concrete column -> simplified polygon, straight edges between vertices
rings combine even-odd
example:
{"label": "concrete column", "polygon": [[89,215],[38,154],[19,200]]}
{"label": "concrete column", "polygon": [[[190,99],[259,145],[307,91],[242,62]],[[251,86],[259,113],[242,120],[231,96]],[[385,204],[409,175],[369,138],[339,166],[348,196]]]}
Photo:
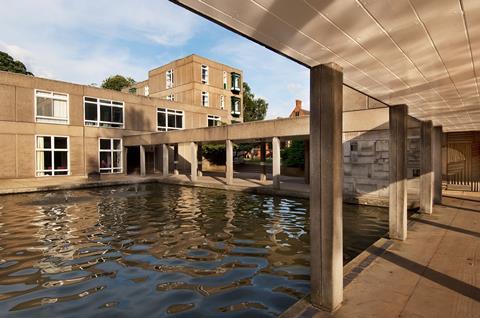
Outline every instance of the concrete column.
{"label": "concrete column", "polygon": [[163,176],[168,176],[169,172],[169,147],[167,144],[163,144],[162,147],[162,172]]}
{"label": "concrete column", "polygon": [[310,155],[309,144],[309,140],[305,140],[304,143],[304,180],[305,184],[309,184],[310,182]]}
{"label": "concrete column", "polygon": [[407,105],[398,105],[389,107],[389,127],[390,125],[389,153],[389,235],[391,239],[405,240],[407,236],[407,145],[408,119],[408,109]]}
{"label": "concrete column", "polygon": [[198,177],[198,165],[197,156],[198,144],[195,142],[190,142],[191,160],[191,180],[192,182],[196,182]]}
{"label": "concrete column", "polygon": [[262,142],[260,146],[260,164],[261,168],[260,179],[261,182],[266,182],[267,178],[266,159],[266,143],[264,142]]}
{"label": "concrete column", "polygon": [[273,137],[272,142],[272,171],[273,185],[274,189],[280,189],[280,183],[281,167],[280,146],[280,139],[277,137]]}
{"label": "concrete column", "polygon": [[233,184],[233,175],[234,171],[233,166],[233,144],[231,140],[226,140],[226,181],[227,185],[229,185]]}
{"label": "concrete column", "polygon": [[434,204],[441,204],[442,198],[442,126],[437,126],[433,128],[433,161],[434,183],[434,199],[433,197]]}
{"label": "concrete column", "polygon": [[342,116],[343,100],[343,71],[341,67],[333,63],[329,63],[311,68],[310,75],[310,175],[310,231],[311,253],[311,298],[312,304],[325,310],[333,311],[339,307],[343,299],[343,245],[342,213],[343,165],[342,128],[343,120]]}
{"label": "concrete column", "polygon": [[433,174],[432,137],[433,128],[432,121],[425,121],[421,123],[421,164],[420,171],[421,169],[420,182],[420,212],[425,213],[431,214],[433,205],[433,185],[434,181]]}
{"label": "concrete column", "polygon": [[178,167],[178,156],[179,158],[178,151],[178,144],[174,144],[173,165],[173,171],[174,175],[178,175],[179,174]]}
{"label": "concrete column", "polygon": [[197,146],[197,160],[198,164],[197,173],[200,178],[203,174],[202,166],[203,158],[202,147],[202,143],[198,143]]}
{"label": "concrete column", "polygon": [[146,161],[145,150],[145,146],[141,145],[140,146],[140,174],[141,176],[145,176],[146,174]]}

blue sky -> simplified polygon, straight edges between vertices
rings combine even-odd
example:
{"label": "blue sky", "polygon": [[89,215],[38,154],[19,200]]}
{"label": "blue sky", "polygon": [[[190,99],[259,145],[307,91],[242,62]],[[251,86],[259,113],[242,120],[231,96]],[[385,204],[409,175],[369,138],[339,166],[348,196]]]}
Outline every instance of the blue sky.
{"label": "blue sky", "polygon": [[83,84],[100,83],[105,78],[114,74],[130,76],[139,81],[146,79],[148,70],[193,53],[236,67],[244,71],[244,78],[250,85],[256,95],[266,99],[269,103],[268,119],[288,115],[295,103],[295,99],[302,99],[308,109],[308,70],[301,66],[259,45],[220,27],[215,24],[165,0],[112,1],[100,0],[66,1],[44,0],[8,0],[1,6],[8,9],[8,15],[4,14],[0,20],[0,49],[23,61],[34,74],[38,76]]}

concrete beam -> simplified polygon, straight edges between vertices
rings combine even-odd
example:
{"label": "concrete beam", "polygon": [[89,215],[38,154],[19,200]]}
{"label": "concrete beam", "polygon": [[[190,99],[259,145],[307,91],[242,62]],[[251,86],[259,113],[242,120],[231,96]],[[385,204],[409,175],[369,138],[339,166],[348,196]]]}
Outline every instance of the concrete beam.
{"label": "concrete beam", "polygon": [[146,161],[145,150],[145,146],[141,145],[140,146],[140,174],[141,176],[145,176],[146,174]]}
{"label": "concrete beam", "polygon": [[342,129],[343,72],[341,67],[333,63],[311,67],[310,76],[310,156],[310,231],[311,253],[311,300],[313,305],[332,312],[339,307],[343,299],[343,240],[342,217],[343,162]]}
{"label": "concrete beam", "polygon": [[407,174],[407,146],[408,124],[408,109],[407,105],[397,105],[389,108],[390,123],[389,156],[389,176],[390,180],[389,191],[389,235],[391,239],[405,240],[407,237],[407,185],[408,181]]}
{"label": "concrete beam", "polygon": [[226,181],[227,185],[229,185],[233,184],[233,175],[234,171],[233,166],[233,142],[230,140],[226,140]]}
{"label": "concrete beam", "polygon": [[167,144],[163,144],[162,147],[162,172],[163,176],[168,176],[169,172],[169,147]]}
{"label": "concrete beam", "polygon": [[266,164],[266,143],[264,142],[262,142],[260,146],[260,163],[261,167],[260,180],[262,182],[266,182],[267,178],[267,172],[265,162]]}
{"label": "concrete beam", "polygon": [[433,132],[433,157],[434,187],[434,204],[441,204],[442,200],[442,126],[435,126]]}
{"label": "concrete beam", "polygon": [[280,183],[281,167],[280,146],[280,139],[277,137],[273,137],[272,142],[272,171],[273,185],[274,189],[280,189]]}
{"label": "concrete beam", "polygon": [[195,142],[190,142],[191,162],[190,160],[191,166],[191,180],[192,182],[196,182],[198,177],[198,165],[197,158],[198,144]]}
{"label": "concrete beam", "polygon": [[420,173],[421,171],[420,180],[420,189],[419,193],[420,197],[420,212],[425,213],[431,214],[433,206],[433,169],[432,140],[432,136],[433,128],[432,121],[424,121],[421,125],[421,160]]}

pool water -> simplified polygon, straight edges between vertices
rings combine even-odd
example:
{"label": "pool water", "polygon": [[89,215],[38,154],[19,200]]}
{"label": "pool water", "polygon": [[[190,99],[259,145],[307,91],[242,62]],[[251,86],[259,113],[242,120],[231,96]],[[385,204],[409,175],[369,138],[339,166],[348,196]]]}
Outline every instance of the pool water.
{"label": "pool water", "polygon": [[[234,192],[155,184],[44,193],[0,196],[0,317],[221,317],[272,317],[278,315],[309,291],[309,239],[308,200],[285,198]],[[348,261],[386,233],[388,224],[388,215],[385,209],[380,208],[344,205],[344,261]]]}

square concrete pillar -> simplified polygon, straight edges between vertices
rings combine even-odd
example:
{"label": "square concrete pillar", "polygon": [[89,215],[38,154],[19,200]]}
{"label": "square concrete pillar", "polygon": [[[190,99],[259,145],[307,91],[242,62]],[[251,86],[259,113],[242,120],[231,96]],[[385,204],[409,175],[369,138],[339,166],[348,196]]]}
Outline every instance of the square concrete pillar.
{"label": "square concrete pillar", "polygon": [[311,300],[313,305],[328,311],[333,311],[339,307],[343,299],[343,239],[342,218],[343,204],[342,200],[343,178],[342,116],[343,100],[343,68],[333,63],[313,67],[310,72],[310,214],[311,270]]}
{"label": "square concrete pillar", "polygon": [[233,142],[230,140],[226,140],[226,181],[227,185],[229,185],[233,184],[233,175],[234,171],[233,166]]}
{"label": "square concrete pillar", "polygon": [[197,156],[198,146],[196,142],[190,142],[190,148],[191,156],[190,160],[191,166],[191,180],[192,182],[196,182],[198,177],[198,170],[197,172],[198,167]]}
{"label": "square concrete pillar", "polygon": [[421,143],[420,182],[420,189],[419,193],[420,197],[420,212],[425,213],[431,214],[433,205],[433,185],[434,181],[433,174],[433,169],[432,136],[433,128],[432,121],[425,121],[421,123]]}
{"label": "square concrete pillar", "polygon": [[277,137],[273,137],[272,142],[272,173],[273,185],[274,189],[280,189],[280,184],[281,166],[280,145],[280,139]]}
{"label": "square concrete pillar", "polygon": [[408,122],[408,109],[407,105],[398,105],[389,107],[389,125],[390,129],[389,144],[389,218],[389,235],[391,239],[405,240],[407,237],[407,184],[408,180],[407,175],[407,144]]}
{"label": "square concrete pillar", "polygon": [[442,126],[437,126],[433,128],[433,161],[434,183],[434,204],[441,204],[442,200]]}
{"label": "square concrete pillar", "polygon": [[266,182],[267,178],[266,163],[266,143],[264,142],[262,142],[260,146],[260,164],[261,168],[260,179],[261,182]]}
{"label": "square concrete pillar", "polygon": [[178,159],[179,155],[178,150],[178,144],[174,144],[173,163],[173,171],[174,175],[178,175],[179,174],[178,167]]}
{"label": "square concrete pillar", "polygon": [[305,184],[309,184],[310,180],[310,155],[309,144],[309,140],[305,140],[304,143],[304,180]]}
{"label": "square concrete pillar", "polygon": [[202,143],[198,143],[197,146],[197,160],[198,164],[197,173],[200,178],[203,174],[203,168],[202,164],[203,160],[202,145]]}
{"label": "square concrete pillar", "polygon": [[162,172],[163,176],[168,176],[169,172],[169,147],[167,144],[163,144],[162,147]]}
{"label": "square concrete pillar", "polygon": [[140,174],[141,176],[145,176],[146,174],[146,159],[145,150],[145,146],[141,145],[140,146]]}

